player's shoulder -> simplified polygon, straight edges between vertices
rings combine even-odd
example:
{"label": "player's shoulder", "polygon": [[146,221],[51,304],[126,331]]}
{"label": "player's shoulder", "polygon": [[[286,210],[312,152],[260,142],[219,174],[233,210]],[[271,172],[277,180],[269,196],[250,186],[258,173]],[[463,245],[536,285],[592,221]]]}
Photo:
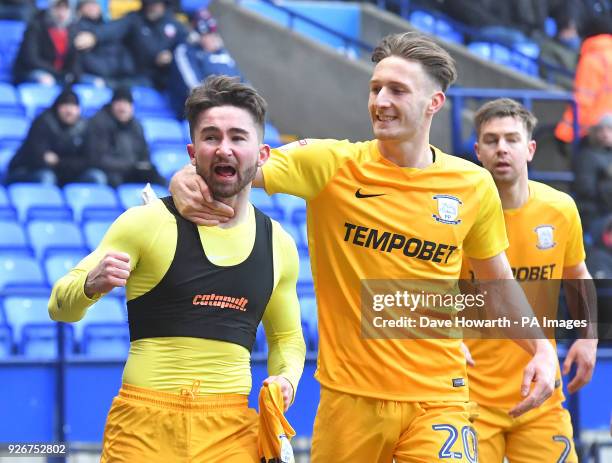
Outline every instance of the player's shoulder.
{"label": "player's shoulder", "polygon": [[473,181],[484,181],[488,182],[492,181],[491,174],[484,168],[469,160],[456,156],[448,154],[435,147],[432,147],[436,154],[436,158],[441,163],[442,167],[447,173],[458,176],[462,176]]}
{"label": "player's shoulder", "polygon": [[124,223],[133,224],[138,224],[150,227],[170,221],[175,221],[174,217],[163,202],[163,201],[157,199],[148,204],[130,207],[126,211],[122,213],[118,220]]}
{"label": "player's shoulder", "polygon": [[574,199],[568,194],[552,187],[546,184],[530,180],[529,182],[530,196],[536,200],[538,204],[553,208],[563,212],[577,208],[576,207]]}
{"label": "player's shoulder", "polygon": [[346,139],[342,140],[334,139],[301,139],[278,148],[279,151],[290,151],[298,149],[321,152],[324,152],[339,159],[346,158],[359,158],[368,159],[372,157],[375,150],[375,140],[356,142],[352,142]]}

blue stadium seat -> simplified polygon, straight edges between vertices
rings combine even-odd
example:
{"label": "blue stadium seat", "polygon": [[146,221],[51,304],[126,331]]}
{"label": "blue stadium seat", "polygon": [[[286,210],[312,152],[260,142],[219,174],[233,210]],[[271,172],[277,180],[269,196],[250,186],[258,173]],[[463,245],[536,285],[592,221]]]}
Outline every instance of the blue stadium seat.
{"label": "blue stadium seat", "polygon": [[32,183],[15,183],[8,186],[9,196],[18,213],[19,220],[23,222],[30,220],[72,220],[72,214],[71,210],[65,203],[61,191],[57,186]]}
{"label": "blue stadium seat", "polygon": [[98,87],[86,84],[74,84],[73,89],[78,96],[83,116],[86,117],[90,117],[104,105],[110,101],[113,93],[111,89],[107,87]]}
{"label": "blue stadium seat", "polygon": [[486,60],[491,59],[492,53],[491,48],[491,44],[487,42],[473,42],[467,45],[468,50],[474,54]]}
{"label": "blue stadium seat", "polygon": [[29,257],[33,256],[33,253],[27,237],[20,223],[13,221],[0,220],[0,254],[4,256],[16,256]]}
{"label": "blue stadium seat", "polygon": [[7,294],[13,294],[19,292],[25,292],[36,295],[41,294],[48,294],[49,289],[43,272],[37,260],[31,257],[11,256],[0,256],[0,292]]}
{"label": "blue stadium seat", "polygon": [[12,82],[12,67],[18,51],[23,35],[25,28],[25,23],[21,21],[5,20],[0,20],[0,31],[2,31],[0,35],[0,81],[7,82]]}
{"label": "blue stadium seat", "polygon": [[51,106],[62,89],[58,86],[47,86],[35,83],[23,83],[17,86],[21,102],[25,108],[26,114],[29,118],[33,118],[43,110]]}
{"label": "blue stadium seat", "polygon": [[257,329],[255,342],[253,348],[253,352],[262,353],[267,353],[268,351],[267,339],[265,335],[265,331],[262,323],[260,323]]}
{"label": "blue stadium seat", "polygon": [[275,199],[277,205],[284,211],[284,215],[286,220],[290,220],[293,216],[295,212],[299,210],[305,213],[306,205],[305,200],[296,196],[285,194],[276,194],[271,197]]}
{"label": "blue stadium seat", "polygon": [[56,254],[68,251],[73,252],[79,252],[83,254],[87,252],[86,246],[80,229],[75,223],[66,221],[48,221],[34,220],[27,224],[28,235],[37,258],[43,260]]}
{"label": "blue stadium seat", "polygon": [[294,211],[292,218],[292,222],[293,222],[297,230],[297,234],[301,240],[298,243],[299,246],[303,246],[307,247],[308,245],[307,227],[306,212],[305,210],[298,210],[300,209]]}
{"label": "blue stadium seat", "polygon": [[58,330],[61,324],[64,333],[64,354],[67,356],[74,354],[73,327],[69,324],[62,324],[51,322],[43,322],[39,323],[29,323],[22,328],[21,342],[18,346],[18,352],[30,359],[56,359],[58,355],[58,341]]}
{"label": "blue stadium seat", "polygon": [[[120,203],[124,209],[127,209],[134,206],[142,205],[141,192],[145,185],[146,184],[132,183],[120,185],[117,189],[117,194],[118,194]],[[165,187],[158,185],[151,185],[158,197],[164,197],[169,195],[169,194]]]}
{"label": "blue stadium seat", "polygon": [[462,34],[454,28],[451,23],[441,18],[437,18],[435,24],[435,35],[447,41],[454,43],[463,44],[464,38]]}
{"label": "blue stadium seat", "polygon": [[74,219],[78,222],[90,220],[113,220],[122,213],[122,209],[119,203],[114,189],[107,185],[87,183],[74,183],[65,185],[63,190],[68,204],[72,209]]}
{"label": "blue stadium seat", "polygon": [[83,234],[85,239],[85,243],[87,247],[90,251],[96,248],[101,241],[104,235],[110,226],[113,221],[95,220],[91,220],[93,221],[88,221],[83,224]]}
{"label": "blue stadium seat", "polygon": [[82,343],[85,329],[88,325],[93,324],[108,323],[127,324],[127,312],[122,298],[107,295],[96,302],[93,306],[89,307],[83,319],[73,324],[76,341]]}
{"label": "blue stadium seat", "polygon": [[2,115],[25,116],[25,111],[18,99],[18,96],[14,88],[11,84],[7,83],[0,82],[0,114]]}
{"label": "blue stadium seat", "polygon": [[434,16],[424,11],[419,10],[415,10],[410,14],[409,19],[410,22],[415,28],[427,33],[434,34],[435,32],[435,26],[436,20]]}
{"label": "blue stadium seat", "polygon": [[184,145],[177,145],[178,149],[158,149],[152,152],[151,156],[151,160],[161,175],[169,181],[174,173],[182,168],[186,164],[188,163],[189,158]]}
{"label": "blue stadium seat", "polygon": [[181,124],[177,120],[169,118],[154,117],[148,117],[146,118],[142,118],[141,121],[143,127],[146,140],[149,145],[153,145],[158,142],[179,144],[184,142],[184,136]]}
{"label": "blue stadium seat", "polygon": [[24,327],[31,324],[46,324],[54,326],[54,322],[49,318],[48,309],[48,297],[40,296],[25,296],[14,295],[5,298],[3,302],[4,312],[6,317],[7,323],[11,325],[13,330],[13,335],[15,342],[18,346],[22,344],[22,338]]}
{"label": "blue stadium seat", "polygon": [[[0,183],[4,181],[5,177],[8,172],[8,169],[10,162],[15,155],[16,149],[14,146],[5,146],[8,145],[14,145],[16,142],[11,142],[3,143],[0,140]],[[16,143],[17,145],[20,143]]]}
{"label": "blue stadium seat", "polygon": [[87,325],[84,329],[82,349],[83,353],[89,357],[126,359],[129,350],[130,343],[129,336],[129,329],[127,323],[93,323]]}
{"label": "blue stadium seat", "polygon": [[302,328],[305,333],[305,337],[310,341],[307,345],[308,350],[316,350],[318,343],[318,328],[317,307],[315,295],[314,294],[309,294],[300,296],[300,307],[302,322]]}
{"label": "blue stadium seat", "polygon": [[153,88],[149,87],[135,86],[132,89],[132,93],[134,100],[134,107],[136,116],[140,119],[144,117],[152,116],[153,117],[175,117],[174,113],[171,109],[168,101],[166,97]]}
{"label": "blue stadium seat", "polygon": [[10,325],[4,323],[0,325],[0,359],[5,360],[9,358],[12,354],[13,350],[13,344],[12,329]]}
{"label": "blue stadium seat", "polygon": [[30,127],[30,123],[29,119],[20,116],[0,115],[0,147],[11,146],[15,146],[15,144],[20,144],[24,138],[25,138]]}
{"label": "blue stadium seat", "polygon": [[70,252],[66,251],[54,255],[44,260],[44,266],[49,286],[53,286],[57,280],[69,272],[85,255],[84,253],[76,251],[77,252]]}
{"label": "blue stadium seat", "polygon": [[4,187],[0,185],[0,220],[17,220],[17,214],[15,208],[9,200],[9,198]]}
{"label": "blue stadium seat", "polygon": [[280,134],[277,128],[270,123],[266,121],[264,131],[264,142],[274,148],[282,145]]}

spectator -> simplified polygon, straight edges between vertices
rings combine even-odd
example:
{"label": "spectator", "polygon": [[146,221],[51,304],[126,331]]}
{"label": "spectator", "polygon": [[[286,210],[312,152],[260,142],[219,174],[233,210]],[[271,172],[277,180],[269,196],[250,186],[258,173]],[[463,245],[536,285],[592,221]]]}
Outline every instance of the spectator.
{"label": "spectator", "polygon": [[142,82],[148,85],[155,85],[160,88],[165,88],[168,70],[173,58],[173,52],[177,45],[184,42],[187,36],[187,29],[173,17],[173,13],[167,9],[164,0],[142,0],[142,8],[138,11],[132,12],[120,19],[107,25],[103,30],[96,31],[96,40],[103,41],[108,33],[121,40],[130,52],[135,64],[137,75],[142,78]]}
{"label": "spectator", "polygon": [[14,78],[16,82],[30,81],[48,85],[71,83],[76,80],[77,69],[76,50],[73,45],[73,31],[69,28],[72,18],[71,11],[67,0],[55,0],[49,9],[39,12],[27,26],[14,66]]}
{"label": "spectator", "polygon": [[587,260],[589,268],[591,271],[594,279],[603,279],[612,280],[612,214],[594,223],[591,234],[594,238],[594,243],[593,247],[589,249]]}
{"label": "spectator", "polygon": [[[107,85],[113,87],[128,84],[136,84],[129,79],[135,77],[135,66],[131,54],[123,45],[114,30],[112,26],[105,28],[106,22],[103,17],[101,7],[97,0],[79,0],[77,10],[79,18],[74,27],[76,34],[75,45],[80,51],[79,55],[80,67],[82,72],[79,81],[100,86]],[[96,32],[100,36],[96,40]]]}
{"label": "spectator", "polygon": [[8,183],[19,182],[39,182],[63,185],[63,184],[76,181],[104,183],[105,179],[103,173],[89,167],[86,157],[82,154],[81,147],[85,131],[86,123],[80,116],[80,110],[78,97],[71,89],[65,89],[57,98],[51,107],[43,112],[34,120],[25,140],[9,164]]}
{"label": "spectator", "polygon": [[111,102],[99,110],[90,120],[85,137],[85,151],[88,155],[91,163],[105,173],[109,184],[115,187],[125,182],[146,182],[166,184],[150,161],[149,149],[145,140],[142,126],[134,117],[133,97],[130,90],[124,87],[115,89]]}
{"label": "spectator", "polygon": [[597,219],[612,213],[612,111],[601,118],[598,124],[592,127],[589,132],[588,144],[582,149],[576,158],[574,168],[576,176],[575,187],[578,203],[586,229]]}
{"label": "spectator", "polygon": [[[592,19],[586,27],[589,32],[581,46],[580,57],[576,71],[574,97],[578,106],[578,113],[579,137],[581,138],[587,135],[589,128],[597,124],[604,114],[612,111],[612,21],[606,17]],[[572,110],[569,106],[565,111],[561,121],[556,125],[555,136],[563,142],[570,143],[574,140],[573,122],[574,118]]]}
{"label": "spectator", "polygon": [[219,34],[216,20],[212,16],[209,11],[204,9],[199,11],[194,15],[193,24],[194,31],[188,43],[181,44],[176,47],[168,81],[168,90],[171,102],[179,118],[184,118],[183,109],[184,103],[191,90],[198,85],[210,75],[216,74],[220,75],[241,76],[234,60],[224,46],[223,40]]}

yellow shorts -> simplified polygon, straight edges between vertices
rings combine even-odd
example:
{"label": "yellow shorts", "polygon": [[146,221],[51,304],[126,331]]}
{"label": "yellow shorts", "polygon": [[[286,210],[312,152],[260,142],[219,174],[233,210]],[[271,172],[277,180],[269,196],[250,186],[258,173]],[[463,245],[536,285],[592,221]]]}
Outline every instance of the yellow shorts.
{"label": "yellow shorts", "polygon": [[480,461],[488,463],[501,463],[505,455],[511,463],[539,463],[543,462],[564,463],[578,463],[573,441],[573,431],[569,413],[560,404],[547,407],[545,403],[544,406],[530,411],[516,419],[511,418],[505,409],[480,406],[477,419],[473,422],[478,435],[479,455]]}
{"label": "yellow shorts", "polygon": [[248,408],[247,397],[243,395],[196,396],[192,391],[184,390],[180,395],[162,392],[123,384],[110,409],[105,427],[101,463],[127,462],[191,463],[204,462],[258,463],[257,431],[258,423],[256,411]]}
{"label": "yellow shorts", "polygon": [[392,463],[430,463],[436,461],[452,463],[476,463],[477,457],[475,434],[470,422],[466,402],[400,402],[363,397],[332,390],[322,387],[320,401],[314,425],[311,463]]}

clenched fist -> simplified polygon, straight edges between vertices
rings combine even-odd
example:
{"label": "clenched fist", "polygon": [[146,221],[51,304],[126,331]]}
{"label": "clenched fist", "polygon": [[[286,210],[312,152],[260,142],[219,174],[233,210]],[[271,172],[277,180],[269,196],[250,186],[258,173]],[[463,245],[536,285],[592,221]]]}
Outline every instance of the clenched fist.
{"label": "clenched fist", "polygon": [[86,296],[92,298],[95,294],[106,293],[119,286],[125,286],[130,275],[130,258],[128,254],[119,252],[109,251],[104,257],[89,273],[85,281],[84,290]]}

